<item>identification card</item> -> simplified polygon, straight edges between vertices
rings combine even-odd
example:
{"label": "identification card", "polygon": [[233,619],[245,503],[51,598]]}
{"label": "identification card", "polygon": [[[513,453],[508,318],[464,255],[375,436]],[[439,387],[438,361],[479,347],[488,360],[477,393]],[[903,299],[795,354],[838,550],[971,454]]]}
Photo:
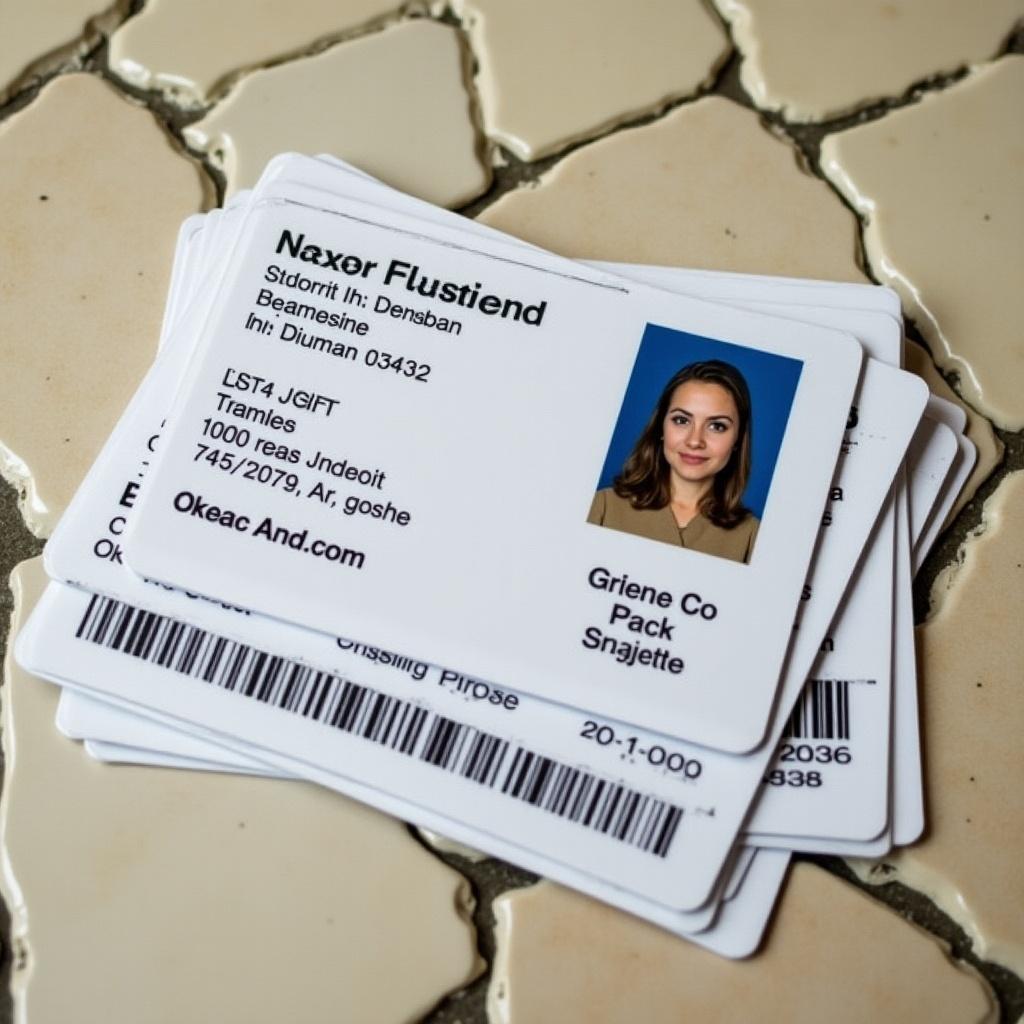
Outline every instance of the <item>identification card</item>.
{"label": "identification card", "polygon": [[[174,392],[176,378],[172,371],[137,400],[136,417],[123,428],[122,443],[139,454],[116,459],[111,443],[48,551],[51,572],[155,611],[220,630],[253,643],[270,642],[274,651],[376,683],[420,706],[451,707],[444,714],[508,736],[510,730],[542,750],[637,780],[637,786],[665,784],[668,797],[679,802],[681,793],[692,794],[688,865],[705,886],[722,860],[768,754],[751,773],[709,752],[666,743],[663,735],[624,730],[607,720],[534,700],[528,694],[508,691],[445,669],[434,670],[413,659],[386,661],[388,651],[356,643],[341,650],[330,637],[322,638],[217,608],[203,601],[137,582],[119,564],[118,540],[130,515],[139,464],[149,459],[162,414],[158,395]],[[904,391],[888,394],[880,366],[866,382],[882,382],[865,390],[872,397],[862,409],[862,420],[845,439],[865,457],[849,480],[850,499],[835,530],[822,533],[822,576],[810,582],[814,597],[804,604],[803,637],[817,635],[798,657],[806,672],[870,523],[872,503],[882,500],[879,486],[887,472],[891,475],[910,434],[917,384],[890,370]],[[158,698],[156,690],[146,690],[147,700],[171,699],[179,718],[200,722],[211,708],[199,696],[193,706],[179,683]],[[438,672],[433,693],[408,677],[408,666],[422,666],[424,672]],[[800,687],[798,666],[787,683],[783,704],[791,705]],[[907,427],[891,422],[888,412],[894,407],[905,411]],[[816,294],[844,286],[802,287]],[[223,718],[223,729],[232,731],[230,712]],[[334,741],[320,733],[324,751]],[[263,736],[274,746],[273,728]],[[845,534],[849,549],[835,538]],[[898,438],[900,428],[907,431],[901,443]]]}
{"label": "identification card", "polygon": [[[154,467],[143,488],[125,556],[140,573],[315,629],[348,633],[489,679],[516,678],[532,693],[729,750],[748,750],[762,738],[842,436],[860,361],[860,347],[843,334],[716,307],[606,277],[582,278],[579,266],[510,248],[469,249],[462,235],[392,215],[385,223],[363,205],[339,199],[327,211],[290,189],[253,200]],[[603,479],[631,457],[621,443],[650,419],[652,452],[678,457],[680,474],[715,474],[750,437],[762,438],[769,450],[736,455],[769,470],[743,552],[721,553],[719,540],[685,541],[701,533],[719,538],[710,521],[695,521],[690,535],[660,515],[631,530]],[[698,411],[672,401],[709,388],[676,376],[712,363],[712,372],[747,380],[753,414],[729,405],[715,421],[728,434],[719,454],[670,449]],[[347,338],[336,344],[309,342],[300,307],[335,327],[322,337]],[[242,411],[258,429],[217,439]],[[327,249],[340,266],[320,266],[313,257]],[[446,332],[425,325],[441,318],[459,325]],[[759,624],[737,645],[739,622]]]}

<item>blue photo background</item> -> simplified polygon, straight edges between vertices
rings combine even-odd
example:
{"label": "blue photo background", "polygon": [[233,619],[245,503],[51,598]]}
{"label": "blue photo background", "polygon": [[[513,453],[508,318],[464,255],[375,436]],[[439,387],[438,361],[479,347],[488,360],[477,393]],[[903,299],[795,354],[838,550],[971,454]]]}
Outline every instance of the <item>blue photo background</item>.
{"label": "blue photo background", "polygon": [[649,323],[645,331],[625,394],[598,485],[598,489],[610,486],[640,435],[666,383],[681,368],[693,362],[716,359],[729,363],[740,371],[748,384],[752,406],[752,472],[744,496],[744,504],[761,519],[802,367],[800,360],[763,352]]}

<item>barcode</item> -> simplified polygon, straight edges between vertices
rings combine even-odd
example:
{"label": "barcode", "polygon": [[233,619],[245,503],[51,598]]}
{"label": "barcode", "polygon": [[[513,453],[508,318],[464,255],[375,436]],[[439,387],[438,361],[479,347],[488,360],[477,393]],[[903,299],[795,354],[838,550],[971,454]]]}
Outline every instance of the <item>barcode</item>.
{"label": "barcode", "polygon": [[851,680],[825,679],[811,679],[806,686],[789,718],[783,735],[787,738],[838,739],[850,740],[850,718],[848,692]]}
{"label": "barcode", "polygon": [[437,767],[662,858],[668,855],[683,814],[682,808],[531,751],[502,738],[345,679],[116,600],[93,595],[75,636],[358,736]]}

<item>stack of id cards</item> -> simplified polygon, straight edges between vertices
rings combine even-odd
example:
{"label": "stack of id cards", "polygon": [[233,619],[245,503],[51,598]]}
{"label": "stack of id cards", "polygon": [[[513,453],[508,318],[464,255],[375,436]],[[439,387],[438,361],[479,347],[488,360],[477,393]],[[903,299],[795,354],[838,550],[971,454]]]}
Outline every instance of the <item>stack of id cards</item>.
{"label": "stack of id cards", "polygon": [[570,261],[397,192],[334,159],[279,155],[252,191],[182,226],[158,356],[44,552],[51,584],[16,644],[22,666],[64,687],[57,726],[102,759],[306,778],[585,892],[728,957],[756,949],[793,851],[870,855],[913,841],[924,827],[910,582],[975,461],[962,413],[901,368],[899,300],[882,287]]}

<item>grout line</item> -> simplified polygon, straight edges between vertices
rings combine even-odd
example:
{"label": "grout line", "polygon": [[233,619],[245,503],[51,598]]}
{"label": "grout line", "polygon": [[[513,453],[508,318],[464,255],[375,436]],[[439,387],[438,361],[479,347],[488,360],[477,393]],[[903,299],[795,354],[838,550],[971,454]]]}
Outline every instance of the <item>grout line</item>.
{"label": "grout line", "polygon": [[494,899],[506,893],[535,884],[540,880],[538,876],[492,857],[476,863],[453,853],[444,852],[433,847],[414,826],[407,825],[410,834],[430,855],[440,860],[461,875],[470,887],[475,903],[472,915],[477,951],[485,966],[480,975],[462,989],[446,994],[427,1015],[422,1018],[421,1024],[457,1024],[468,1019],[485,1020],[485,1005],[496,955]]}
{"label": "grout line", "polygon": [[230,68],[214,81],[204,99],[194,102],[174,102],[174,88],[157,86],[139,87],[122,78],[108,66],[106,70],[112,80],[120,88],[148,104],[152,102],[175,112],[175,121],[179,118],[185,123],[191,123],[202,118],[227,98],[232,90],[243,80],[252,74],[316,56],[336,46],[377,34],[406,21],[420,20],[423,16],[414,0],[406,0],[385,13],[335,32],[318,36],[306,44],[271,56],[265,60]]}

